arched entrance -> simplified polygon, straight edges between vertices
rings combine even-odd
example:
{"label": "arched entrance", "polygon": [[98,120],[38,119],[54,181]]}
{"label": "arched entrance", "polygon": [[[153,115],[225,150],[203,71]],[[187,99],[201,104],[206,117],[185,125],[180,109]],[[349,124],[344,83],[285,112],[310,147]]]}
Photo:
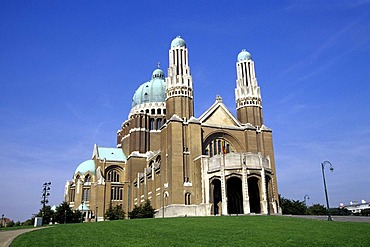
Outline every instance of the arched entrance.
{"label": "arched entrance", "polygon": [[242,187],[242,181],[240,178],[236,177],[232,177],[227,180],[227,198],[228,214],[243,214],[243,206]]}
{"label": "arched entrance", "polygon": [[218,179],[213,179],[213,180],[211,183],[211,202],[213,205],[212,210],[212,214],[216,215],[219,214],[220,214],[219,205],[219,204],[222,200],[221,187],[221,181]]}
{"label": "arched entrance", "polygon": [[248,188],[250,207],[250,212],[253,213],[257,213],[257,214],[261,213],[260,196],[259,185],[259,179],[255,177],[251,177],[249,178],[248,179]]}

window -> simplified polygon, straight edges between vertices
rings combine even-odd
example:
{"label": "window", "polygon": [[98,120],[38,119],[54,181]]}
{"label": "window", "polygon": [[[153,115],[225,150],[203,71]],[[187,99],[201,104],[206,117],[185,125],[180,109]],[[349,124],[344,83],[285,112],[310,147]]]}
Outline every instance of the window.
{"label": "window", "polygon": [[116,170],[110,170],[107,175],[107,181],[114,182],[120,182],[120,176],[118,171]]}
{"label": "window", "polygon": [[123,188],[121,187],[116,186],[112,186],[111,189],[111,200],[122,200],[123,194]]}
{"label": "window", "polygon": [[91,176],[89,174],[85,176],[85,184],[87,182],[91,182]]}
{"label": "window", "polygon": [[154,123],[155,125],[155,121],[154,118],[150,118],[150,130],[154,130],[155,128]]}
{"label": "window", "polygon": [[156,119],[156,123],[158,131],[162,126],[162,121],[159,117],[159,119]]}
{"label": "window", "polygon": [[69,194],[69,200],[70,202],[74,202],[75,200],[75,189],[73,188],[74,189],[70,189]]}
{"label": "window", "polygon": [[216,138],[212,140],[208,143],[208,144],[204,149],[203,154],[208,155],[211,157],[218,154],[224,154],[228,153],[235,152],[235,150],[233,146],[228,141],[223,138]]}
{"label": "window", "polygon": [[185,192],[185,205],[190,205],[191,203],[190,199],[191,195],[188,191],[186,194]]}
{"label": "window", "polygon": [[90,188],[84,188],[83,191],[82,197],[82,201],[89,201],[90,195]]}

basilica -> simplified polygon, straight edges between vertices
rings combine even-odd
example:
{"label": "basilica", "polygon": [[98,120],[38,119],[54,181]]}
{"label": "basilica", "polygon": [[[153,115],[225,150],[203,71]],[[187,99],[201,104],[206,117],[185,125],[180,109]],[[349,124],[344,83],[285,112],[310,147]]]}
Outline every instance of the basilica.
{"label": "basilica", "polygon": [[223,102],[221,96],[216,96],[215,101],[201,116],[194,116],[193,81],[189,64],[187,44],[183,38],[177,36],[170,44],[167,75],[159,68],[154,70],[149,80],[140,85],[134,93],[130,113],[117,132],[117,146],[113,148],[94,145],[91,158],[78,165],[71,180],[67,181],[65,187],[65,199],[72,209],[78,209],[84,213],[86,221],[103,221],[107,209],[112,206],[121,206],[127,215],[135,205],[140,205],[149,199],[156,212],[155,217],[169,217],[252,214],[281,214],[279,202],[272,136],[272,130],[265,125],[263,120],[261,92],[255,74],[255,65],[250,53],[243,49],[237,56],[236,66],[235,103],[237,116],[233,115]]}

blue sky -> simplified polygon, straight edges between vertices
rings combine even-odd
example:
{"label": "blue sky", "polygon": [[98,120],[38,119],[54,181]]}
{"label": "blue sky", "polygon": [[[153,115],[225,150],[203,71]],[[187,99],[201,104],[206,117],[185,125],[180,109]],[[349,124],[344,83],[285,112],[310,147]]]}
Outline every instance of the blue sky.
{"label": "blue sky", "polygon": [[44,182],[52,181],[50,201],[52,205],[62,203],[65,181],[71,178],[78,164],[91,158],[93,145],[116,147],[116,132],[129,113],[133,93],[140,84],[148,80],[158,61],[165,72],[168,65],[168,51],[171,40],[179,34],[186,40],[189,51],[189,61],[194,83],[195,114],[198,118],[214,101],[219,93],[230,110],[235,113],[234,91],[236,78],[235,65],[237,55],[244,47],[252,54],[262,95],[265,124],[273,130],[279,192],[286,198],[302,200],[306,193],[310,196],[308,204],[325,203],[320,163],[329,159],[335,168],[333,174],[326,169],[330,203],[332,207],[354,200],[370,200],[370,98],[370,1],[366,0],[320,0],[242,1],[1,1],[0,6],[0,142],[0,214],[22,221],[28,218],[40,208],[41,189]]}

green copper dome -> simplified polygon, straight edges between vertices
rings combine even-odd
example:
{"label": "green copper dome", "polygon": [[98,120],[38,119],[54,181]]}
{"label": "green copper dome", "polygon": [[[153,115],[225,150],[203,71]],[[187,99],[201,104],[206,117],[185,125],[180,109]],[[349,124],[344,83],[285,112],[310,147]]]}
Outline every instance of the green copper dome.
{"label": "green copper dome", "polygon": [[245,60],[252,60],[252,58],[251,54],[244,49],[238,54],[237,59],[238,62]]}
{"label": "green copper dome", "polygon": [[93,160],[89,160],[82,162],[77,168],[75,171],[75,174],[79,173],[78,172],[82,175],[88,172],[91,172],[94,176],[95,172],[95,164]]}
{"label": "green copper dome", "polygon": [[132,101],[132,107],[145,103],[154,102],[165,102],[166,94],[166,86],[164,73],[161,69],[157,68],[159,69],[154,70],[152,74],[152,78],[151,80],[146,82],[139,86],[139,87],[135,92]]}
{"label": "green copper dome", "polygon": [[176,47],[186,47],[186,42],[179,36],[177,36],[171,43],[171,48]]}

